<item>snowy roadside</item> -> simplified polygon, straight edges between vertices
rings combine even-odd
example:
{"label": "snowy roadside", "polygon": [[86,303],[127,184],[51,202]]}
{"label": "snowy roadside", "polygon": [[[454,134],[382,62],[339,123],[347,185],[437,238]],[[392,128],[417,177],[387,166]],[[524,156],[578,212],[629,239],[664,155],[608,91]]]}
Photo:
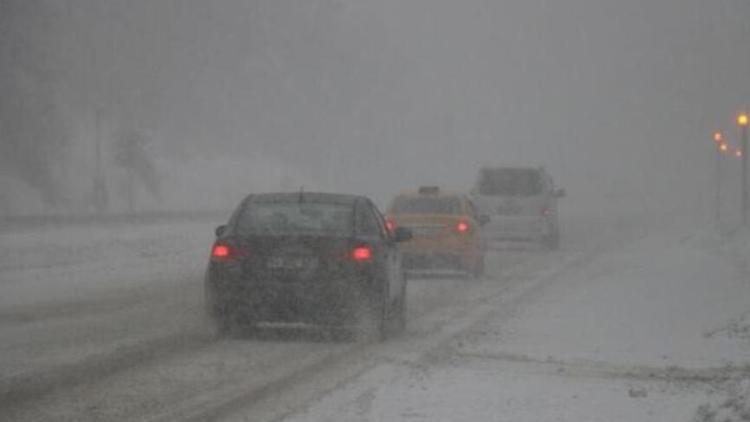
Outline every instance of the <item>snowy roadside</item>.
{"label": "snowy roadside", "polygon": [[213,234],[211,221],[177,221],[177,222],[48,226],[0,233],[0,356],[0,396],[19,398],[44,392],[54,386],[81,381],[172,352],[188,345],[205,342],[208,334],[202,316],[202,274]]}
{"label": "snowy roadside", "polygon": [[411,369],[397,362],[385,363],[314,403],[291,420],[427,420],[436,421],[479,420],[546,421],[556,420],[615,421],[748,421],[748,317],[750,286],[746,272],[727,257],[727,249],[737,250],[750,243],[744,235],[723,243],[708,233],[688,234],[665,231],[654,232],[611,253],[604,253],[553,280],[536,299],[515,308],[511,317],[503,312],[458,337],[432,361],[420,367]]}
{"label": "snowy roadside", "polygon": [[[745,372],[735,373],[717,387],[717,393],[698,407],[694,416],[693,422],[727,422],[750,421],[750,375],[747,370],[750,365],[750,357],[743,362],[737,362],[732,366],[744,368]],[[750,285],[750,269],[747,264],[750,259],[750,231],[740,230],[723,237],[716,236],[706,239],[705,244],[721,256],[724,260],[741,274],[744,281]],[[723,342],[742,345],[746,353],[750,346],[750,305],[743,312],[713,330],[704,333],[704,337]]]}
{"label": "snowy roadside", "polygon": [[0,313],[32,305],[99,299],[101,294],[110,294],[137,287],[147,289],[154,286],[155,280],[182,278],[201,273],[213,237],[211,221],[144,224],[43,227],[37,229],[0,233]]}

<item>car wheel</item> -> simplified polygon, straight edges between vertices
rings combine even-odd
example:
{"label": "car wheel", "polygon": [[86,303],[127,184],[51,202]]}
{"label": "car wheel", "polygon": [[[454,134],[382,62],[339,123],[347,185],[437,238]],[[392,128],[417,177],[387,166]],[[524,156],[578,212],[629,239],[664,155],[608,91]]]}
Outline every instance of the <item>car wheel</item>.
{"label": "car wheel", "polygon": [[234,326],[234,322],[231,315],[223,314],[217,314],[211,317],[213,325],[213,333],[215,337],[219,338],[223,338],[229,336],[232,332]]}
{"label": "car wheel", "polygon": [[398,300],[391,315],[391,321],[393,328],[393,332],[399,334],[405,331],[406,325],[407,304],[406,303],[406,276],[402,275],[404,281],[402,284],[401,292]]}
{"label": "car wheel", "polygon": [[387,336],[387,314],[388,308],[385,302],[385,294],[378,293],[369,298],[364,298],[360,301],[359,312],[356,331],[356,340],[364,342],[377,342],[384,341]]}
{"label": "car wheel", "polygon": [[249,318],[229,309],[218,312],[212,319],[213,323],[214,334],[217,338],[234,337],[238,336],[243,337],[252,337],[258,334],[258,329],[257,318]]}

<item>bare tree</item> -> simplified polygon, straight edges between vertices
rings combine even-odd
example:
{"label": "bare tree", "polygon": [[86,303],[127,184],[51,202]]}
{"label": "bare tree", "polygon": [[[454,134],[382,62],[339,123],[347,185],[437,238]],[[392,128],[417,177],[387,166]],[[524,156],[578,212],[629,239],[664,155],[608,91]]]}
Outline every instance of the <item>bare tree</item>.
{"label": "bare tree", "polygon": [[140,181],[143,185],[154,197],[159,198],[160,194],[159,184],[160,180],[153,161],[148,151],[148,145],[151,141],[151,138],[141,131],[130,127],[121,130],[116,134],[114,144],[114,155],[116,164],[122,167],[126,172],[126,196],[129,212],[133,212],[135,207],[135,195],[136,181]]}

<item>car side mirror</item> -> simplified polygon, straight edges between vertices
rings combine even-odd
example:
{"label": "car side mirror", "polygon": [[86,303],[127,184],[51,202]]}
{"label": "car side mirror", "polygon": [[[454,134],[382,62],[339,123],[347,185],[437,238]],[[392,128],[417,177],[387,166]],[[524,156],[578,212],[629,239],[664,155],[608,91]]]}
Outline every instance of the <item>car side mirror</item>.
{"label": "car side mirror", "polygon": [[566,196],[566,192],[564,188],[560,188],[555,191],[555,196],[558,198],[562,198]]}
{"label": "car side mirror", "polygon": [[487,215],[480,215],[478,221],[480,226],[483,226],[489,223],[490,221],[490,217]]}
{"label": "car side mirror", "polygon": [[220,225],[215,228],[215,234],[217,238],[222,236],[226,231],[227,227],[227,225]]}
{"label": "car side mirror", "polygon": [[396,242],[404,242],[413,239],[413,234],[411,230],[407,228],[401,227],[396,227],[393,233],[393,240]]}

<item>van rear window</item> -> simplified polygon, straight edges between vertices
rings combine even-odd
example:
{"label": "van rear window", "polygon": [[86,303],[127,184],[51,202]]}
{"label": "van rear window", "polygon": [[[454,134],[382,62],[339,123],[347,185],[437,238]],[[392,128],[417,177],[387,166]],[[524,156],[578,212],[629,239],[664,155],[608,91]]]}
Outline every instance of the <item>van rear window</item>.
{"label": "van rear window", "polygon": [[509,169],[485,169],[481,171],[478,186],[479,193],[482,195],[495,196],[531,196],[540,194],[542,190],[542,185],[540,175],[538,171],[533,169]]}

